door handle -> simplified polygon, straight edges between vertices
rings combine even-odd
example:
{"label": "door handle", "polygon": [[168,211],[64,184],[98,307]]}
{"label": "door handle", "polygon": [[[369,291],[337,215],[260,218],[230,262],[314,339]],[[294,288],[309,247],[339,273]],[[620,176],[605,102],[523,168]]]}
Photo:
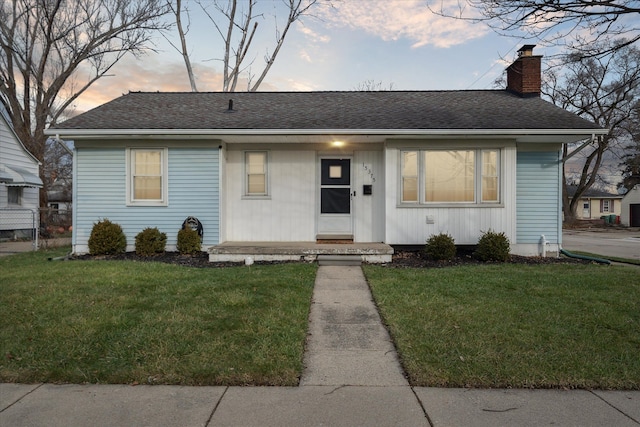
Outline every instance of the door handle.
{"label": "door handle", "polygon": [[351,194],[352,197],[356,197],[356,191],[354,190]]}

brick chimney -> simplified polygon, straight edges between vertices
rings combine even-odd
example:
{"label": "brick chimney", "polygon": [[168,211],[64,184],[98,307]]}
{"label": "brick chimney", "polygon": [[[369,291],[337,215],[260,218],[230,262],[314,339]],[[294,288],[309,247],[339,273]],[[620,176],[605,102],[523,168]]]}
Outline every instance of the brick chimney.
{"label": "brick chimney", "polygon": [[507,69],[507,90],[523,97],[539,97],[541,90],[541,60],[542,56],[534,56],[533,51],[534,45],[525,45],[518,50],[518,57]]}

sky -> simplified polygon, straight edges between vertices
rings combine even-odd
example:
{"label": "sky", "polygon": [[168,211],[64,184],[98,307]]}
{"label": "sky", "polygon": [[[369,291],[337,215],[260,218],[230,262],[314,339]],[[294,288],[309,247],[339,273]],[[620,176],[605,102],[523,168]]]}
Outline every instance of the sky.
{"label": "sky", "polygon": [[[497,35],[483,24],[442,17],[430,11],[425,0],[333,0],[333,7],[315,7],[312,16],[305,16],[293,25],[273,66],[259,90],[266,91],[313,91],[358,90],[367,80],[384,89],[403,90],[445,90],[492,89],[494,81],[515,57],[518,49],[526,42],[521,39]],[[96,82],[75,104],[75,113],[80,113],[131,91],[190,91],[189,82],[181,56],[164,38],[155,37],[156,53],[148,53],[139,58],[127,57],[110,70],[110,75]],[[219,91],[222,87],[222,66],[223,44],[211,21],[195,2],[190,1],[190,23],[187,42],[196,73],[198,91]],[[260,20],[255,45],[248,56],[253,62],[251,69],[256,75],[263,68],[265,52],[275,44],[274,14],[282,17],[282,0],[261,0],[263,16]],[[457,0],[442,0],[444,5],[458,5]],[[177,33],[173,33],[168,39],[177,44]],[[236,90],[246,90],[246,83],[241,82]],[[537,49],[534,54],[545,54],[544,49]]]}

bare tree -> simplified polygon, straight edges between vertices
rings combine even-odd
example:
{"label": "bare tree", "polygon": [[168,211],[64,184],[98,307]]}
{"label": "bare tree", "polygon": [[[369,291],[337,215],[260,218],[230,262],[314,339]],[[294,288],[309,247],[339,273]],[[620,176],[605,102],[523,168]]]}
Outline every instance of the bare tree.
{"label": "bare tree", "polygon": [[[460,0],[454,13],[440,1],[440,6],[432,6],[432,10],[440,15],[485,22],[500,34],[511,34],[515,32],[521,32],[532,38],[552,44],[565,45],[575,53],[583,57],[601,56],[629,45],[633,45],[640,40],[640,0],[572,0],[560,1],[538,0]],[[480,17],[472,16],[472,11],[480,12]],[[620,43],[621,38],[626,41]]]}
{"label": "bare tree", "polygon": [[[167,10],[162,0],[5,0],[0,6],[0,96],[6,105],[15,130],[27,147],[42,163],[45,159],[46,138],[43,132],[49,123],[55,124],[62,113],[88,88],[96,81],[106,75],[121,58],[128,53],[138,54],[148,48],[152,31],[168,27],[160,20]],[[41,205],[46,207],[46,187],[41,192]]]}
{"label": "bare tree", "polygon": [[625,153],[622,157],[622,162],[618,165],[622,167],[622,180],[618,185],[619,190],[623,188],[628,191],[640,184],[640,101],[639,99],[630,118],[630,124],[628,130],[632,137],[631,142],[624,147]]}
{"label": "bare tree", "polygon": [[[274,13],[275,31],[275,39],[271,49],[264,53],[264,62],[257,76],[248,70],[254,62],[255,56],[249,53],[260,22],[265,18],[265,12],[258,10],[259,0],[216,0],[210,1],[196,0],[213,25],[223,44],[223,55],[220,59],[223,64],[223,91],[232,92],[236,90],[239,79],[242,74],[247,71],[248,91],[256,91],[262,83],[272,66],[278,54],[293,23],[299,20],[302,16],[307,15],[315,4],[324,0],[281,0],[287,11],[287,17],[283,19]],[[180,0],[176,0],[176,6],[172,8],[176,17],[177,27],[181,43],[180,51],[184,59],[192,86],[192,90],[196,90],[189,56],[186,45],[186,33],[180,24],[181,15],[180,10]],[[275,4],[271,1],[262,3],[270,5]]]}
{"label": "bare tree", "polygon": [[582,145],[578,148],[565,145],[564,150],[565,167],[568,159],[576,154],[583,156],[581,169],[575,181],[578,188],[570,201],[567,193],[568,175],[566,169],[563,196],[563,208],[566,221],[570,221],[575,218],[579,198],[596,182],[606,152],[616,145],[620,145],[630,137],[629,126],[633,111],[640,98],[640,50],[628,45],[606,56],[588,58],[581,61],[571,61],[566,64],[563,74],[559,76],[555,71],[549,71],[542,91],[555,104],[595,123],[609,130],[607,134]]}
{"label": "bare tree", "polygon": [[185,9],[187,20],[186,30],[183,24],[182,17],[183,8],[182,4],[182,0],[175,0],[175,5],[173,4],[173,0],[169,0],[167,3],[172,13],[175,15],[176,27],[180,41],[180,47],[176,46],[168,37],[165,37],[170,44],[180,53],[184,60],[192,92],[197,92],[197,87],[195,77],[188,50],[187,45],[186,37],[188,33],[190,25],[188,9]]}
{"label": "bare tree", "polygon": [[381,81],[376,81],[372,79],[361,81],[355,88],[356,91],[370,92],[379,91],[390,91],[394,90],[394,83],[389,83],[388,88],[383,85],[385,84]]}

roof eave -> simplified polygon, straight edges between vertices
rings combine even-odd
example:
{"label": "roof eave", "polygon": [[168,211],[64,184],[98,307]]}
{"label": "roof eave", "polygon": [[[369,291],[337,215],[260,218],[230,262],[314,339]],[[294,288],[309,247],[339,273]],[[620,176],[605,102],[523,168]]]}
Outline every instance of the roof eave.
{"label": "roof eave", "polygon": [[474,136],[480,137],[495,136],[514,137],[523,136],[555,136],[584,138],[590,136],[608,134],[608,129],[57,129],[45,130],[46,135],[61,137],[69,139],[95,139],[107,137],[117,139],[136,137],[160,137],[170,139],[181,137],[194,137],[215,139],[224,136],[238,136],[313,135],[352,135],[398,137],[431,137]]}

